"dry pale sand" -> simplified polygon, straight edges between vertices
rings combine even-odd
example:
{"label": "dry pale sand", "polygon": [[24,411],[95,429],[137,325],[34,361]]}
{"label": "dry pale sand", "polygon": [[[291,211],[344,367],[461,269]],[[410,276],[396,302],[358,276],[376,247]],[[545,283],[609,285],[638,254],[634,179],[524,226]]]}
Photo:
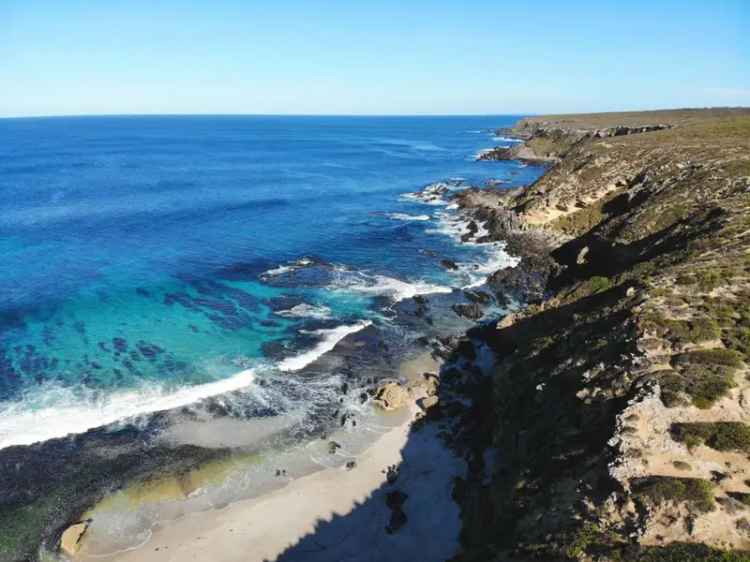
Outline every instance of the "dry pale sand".
{"label": "dry pale sand", "polygon": [[[284,487],[259,498],[234,503],[221,510],[191,514],[154,529],[150,540],[140,548],[104,558],[85,555],[85,542],[76,560],[87,562],[107,560],[113,562],[178,562],[194,560],[210,562],[249,562],[265,560],[303,560],[307,562],[346,560],[351,561],[445,560],[457,551],[460,526],[459,511],[451,496],[453,479],[464,472],[464,463],[445,448],[437,435],[438,428],[430,425],[416,431],[410,431],[411,416],[408,421],[384,434],[360,456],[354,469],[329,468],[292,481]],[[392,514],[386,503],[386,494],[397,489],[409,496],[402,507],[408,518],[401,530],[391,534],[384,530]],[[388,485],[384,469],[391,465],[400,465],[399,476],[395,483]]]}

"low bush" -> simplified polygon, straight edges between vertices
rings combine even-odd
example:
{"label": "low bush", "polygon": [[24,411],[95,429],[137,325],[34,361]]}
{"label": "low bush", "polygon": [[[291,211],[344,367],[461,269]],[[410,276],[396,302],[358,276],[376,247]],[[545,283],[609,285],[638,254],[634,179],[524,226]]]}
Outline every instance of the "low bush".
{"label": "low bush", "polygon": [[700,479],[654,476],[645,478],[636,479],[632,480],[632,488],[636,497],[657,505],[667,502],[685,502],[693,509],[699,512],[706,512],[714,510],[715,504],[712,482]]}
{"label": "low bush", "polygon": [[606,277],[600,276],[595,276],[589,279],[588,284],[592,294],[595,294],[607,290],[612,287],[612,283],[610,279]]}
{"label": "low bush", "polygon": [[681,363],[713,364],[736,368],[740,366],[742,362],[742,357],[738,352],[726,349],[709,349],[705,350],[698,350],[679,355],[677,361]]}
{"label": "low bush", "polygon": [[740,422],[717,422],[715,423],[676,423],[671,425],[671,434],[676,441],[685,443],[690,448],[703,444],[720,451],[731,451],[750,452],[750,426]]}
{"label": "low bush", "polygon": [[631,559],[634,562],[750,562],[750,553],[739,551],[726,551],[713,548],[703,544],[687,543],[674,543],[661,547],[645,547],[636,557]]}
{"label": "low bush", "polygon": [[674,341],[686,343],[698,343],[718,339],[721,334],[720,326],[713,320],[709,318],[699,318],[688,320],[677,320],[664,318],[656,314],[651,314],[646,319],[647,325],[653,329],[661,336],[668,337]]}

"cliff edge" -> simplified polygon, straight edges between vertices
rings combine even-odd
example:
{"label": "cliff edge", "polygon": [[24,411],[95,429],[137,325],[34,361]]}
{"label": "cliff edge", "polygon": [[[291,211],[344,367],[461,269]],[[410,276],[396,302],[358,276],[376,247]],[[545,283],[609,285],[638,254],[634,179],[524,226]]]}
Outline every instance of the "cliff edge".
{"label": "cliff edge", "polygon": [[496,289],[523,293],[529,304],[519,312],[469,333],[476,348],[491,348],[495,361],[490,374],[491,400],[483,406],[483,436],[470,477],[458,483],[455,494],[463,510],[463,553],[458,560],[750,560],[750,479],[750,109],[713,109],[536,117],[521,120],[509,133],[525,141],[509,149],[497,149],[494,157],[549,161],[551,168],[534,184],[518,190],[471,189],[457,196],[458,204],[488,225],[493,238],[508,241],[509,250],[522,258],[519,268],[497,272],[493,278]]}

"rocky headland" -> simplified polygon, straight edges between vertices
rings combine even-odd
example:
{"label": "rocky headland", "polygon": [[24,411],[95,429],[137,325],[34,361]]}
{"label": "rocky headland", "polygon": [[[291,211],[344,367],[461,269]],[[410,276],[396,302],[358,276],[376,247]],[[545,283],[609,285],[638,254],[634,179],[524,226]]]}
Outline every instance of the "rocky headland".
{"label": "rocky headland", "polygon": [[[517,159],[548,162],[551,168],[535,183],[519,190],[471,189],[456,195],[460,206],[485,224],[493,239],[507,241],[509,251],[522,258],[519,266],[494,273],[489,283],[500,293],[514,293],[528,303],[517,312],[468,332],[472,343],[462,372],[443,376],[441,387],[474,376],[472,406],[461,415],[452,440],[469,458],[469,476],[454,489],[463,513],[462,553],[454,560],[612,560],[750,560],[750,261],[750,110],[720,109],[537,117],[521,120],[509,133],[525,142],[486,153],[485,159]],[[474,355],[489,348],[495,363],[483,377]]]}
{"label": "rocky headland", "polygon": [[[354,374],[340,394],[357,392],[385,412],[410,414],[355,461],[298,478],[269,495],[184,517],[156,529],[149,545],[110,559],[159,561],[197,554],[216,560],[439,560],[454,552],[453,562],[599,561],[683,561],[750,562],[750,159],[750,109],[715,109],[533,117],[497,133],[521,141],[482,153],[485,160],[514,159],[547,166],[546,173],[526,188],[506,189],[494,184],[472,188],[448,182],[433,185],[414,196],[433,204],[450,198],[466,220],[463,242],[501,242],[517,262],[491,274],[486,284],[447,295],[415,296],[394,308],[398,321],[429,334],[409,344],[418,359],[394,369],[391,351],[373,326],[349,336],[301,374],[311,377],[335,368]],[[0,553],[10,561],[35,560],[59,554],[65,559],[85,560],[92,508],[120,489],[172,480],[186,498],[201,484],[197,475],[223,465],[231,449],[189,445],[173,448],[143,438],[186,421],[176,412],[157,415],[144,430],[94,431],[79,437],[6,450],[0,458]],[[449,335],[430,332],[434,318],[447,313],[472,328]],[[331,420],[319,420],[327,439],[332,428],[349,422],[337,412]],[[326,439],[330,452],[336,454],[339,443]],[[458,265],[445,259],[441,265],[450,271]]]}

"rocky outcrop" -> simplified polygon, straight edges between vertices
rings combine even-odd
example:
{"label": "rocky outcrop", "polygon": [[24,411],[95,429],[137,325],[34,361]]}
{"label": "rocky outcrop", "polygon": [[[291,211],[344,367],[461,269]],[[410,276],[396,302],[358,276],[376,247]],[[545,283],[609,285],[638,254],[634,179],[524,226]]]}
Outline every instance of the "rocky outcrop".
{"label": "rocky outcrop", "polygon": [[479,153],[476,158],[477,161],[491,161],[510,160],[514,159],[513,150],[509,147],[495,147],[490,149],[484,150]]}
{"label": "rocky outcrop", "polygon": [[60,541],[60,547],[61,551],[69,556],[74,556],[79,552],[82,539],[88,529],[89,522],[83,521],[70,526],[62,533]]}
{"label": "rocky outcrop", "polygon": [[374,404],[386,411],[391,411],[404,407],[409,401],[409,395],[408,391],[404,386],[397,382],[389,382],[378,388],[373,399]]}
{"label": "rocky outcrop", "polygon": [[481,306],[476,301],[471,303],[462,303],[454,304],[452,308],[456,314],[465,318],[473,320],[479,320],[483,315],[483,311]]}
{"label": "rocky outcrop", "polygon": [[[750,350],[750,111],[713,110],[633,114],[570,116],[525,120],[515,128],[533,150],[558,160],[539,181],[519,191],[470,190],[455,199],[522,260],[518,267],[496,272],[491,282],[500,291],[513,287],[530,303],[515,315],[471,331],[474,346],[492,350],[491,403],[485,403],[483,450],[471,452],[473,473],[456,487],[464,518],[463,553],[456,560],[748,560],[748,555],[723,551],[750,551],[747,505],[750,501],[750,422],[748,370]],[[472,419],[464,418],[463,439],[477,440]]]}

